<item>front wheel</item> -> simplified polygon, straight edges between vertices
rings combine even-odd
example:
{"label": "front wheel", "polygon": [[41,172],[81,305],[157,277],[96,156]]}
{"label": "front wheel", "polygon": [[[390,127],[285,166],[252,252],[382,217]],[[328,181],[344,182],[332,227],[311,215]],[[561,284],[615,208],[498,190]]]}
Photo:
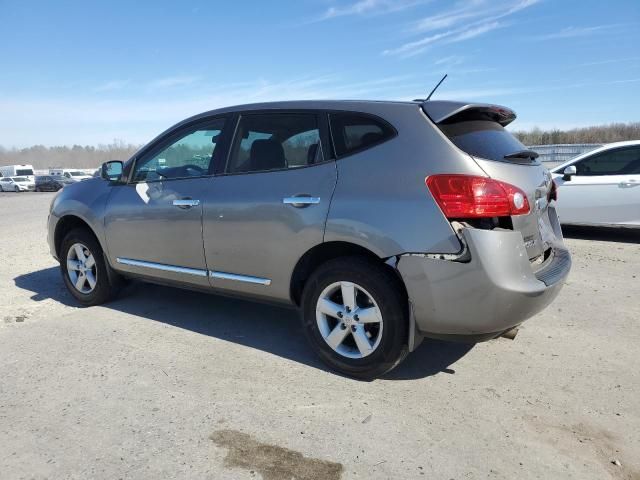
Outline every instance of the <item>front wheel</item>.
{"label": "front wheel", "polygon": [[305,333],[311,345],[323,361],[335,370],[350,376],[363,379],[373,379],[387,372],[400,363],[407,353],[408,309],[406,297],[398,279],[386,266],[361,257],[343,257],[326,262],[316,270],[305,286],[302,303],[303,325]]}
{"label": "front wheel", "polygon": [[111,283],[107,265],[104,258],[102,249],[95,237],[85,229],[74,229],[65,236],[62,242],[60,257],[61,272],[66,286],[70,293],[83,305],[90,306],[102,304],[113,298],[117,291],[117,286]]}

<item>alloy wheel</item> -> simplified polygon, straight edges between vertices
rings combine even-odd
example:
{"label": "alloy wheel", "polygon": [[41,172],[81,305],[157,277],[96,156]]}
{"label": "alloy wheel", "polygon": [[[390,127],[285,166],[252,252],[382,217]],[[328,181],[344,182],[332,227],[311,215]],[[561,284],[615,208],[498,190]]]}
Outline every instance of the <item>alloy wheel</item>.
{"label": "alloy wheel", "polygon": [[318,298],[316,306],[316,319],[319,330],[326,343],[337,353],[345,357],[355,359],[363,358],[373,353],[381,342],[383,330],[383,320],[381,312],[373,297],[362,287],[352,282],[342,281],[333,283],[326,287]]}
{"label": "alloy wheel", "polygon": [[95,289],[97,282],[97,269],[95,259],[93,255],[87,247],[81,243],[75,243],[69,249],[67,255],[67,274],[71,283],[77,291],[83,294],[89,294]]}

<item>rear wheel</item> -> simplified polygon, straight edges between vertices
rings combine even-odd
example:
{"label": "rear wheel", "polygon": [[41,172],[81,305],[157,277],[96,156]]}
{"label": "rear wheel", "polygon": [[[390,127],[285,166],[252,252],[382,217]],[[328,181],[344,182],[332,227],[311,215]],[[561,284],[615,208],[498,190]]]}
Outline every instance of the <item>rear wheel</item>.
{"label": "rear wheel", "polygon": [[360,257],[344,257],[329,261],[316,270],[305,286],[302,305],[304,331],[313,348],[326,363],[336,370],[347,375],[364,379],[373,379],[392,369],[403,359],[407,352],[407,301],[397,278],[384,266]]}
{"label": "rear wheel", "polygon": [[62,275],[66,286],[72,295],[82,304],[88,306],[99,305],[112,299],[117,292],[117,285],[111,281],[114,277],[115,273],[108,272],[108,267],[104,259],[102,249],[92,233],[85,229],[73,229],[63,238],[60,254],[60,263]]}

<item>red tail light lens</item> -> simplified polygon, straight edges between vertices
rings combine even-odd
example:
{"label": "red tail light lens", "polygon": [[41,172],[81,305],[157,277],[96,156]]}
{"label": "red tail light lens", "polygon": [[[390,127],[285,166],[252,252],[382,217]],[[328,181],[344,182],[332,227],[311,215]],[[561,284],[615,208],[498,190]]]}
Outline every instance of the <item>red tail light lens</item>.
{"label": "red tail light lens", "polygon": [[525,193],[520,189],[507,183],[485,177],[455,174],[443,174],[426,177],[426,185],[447,218],[479,218],[521,215],[528,214],[531,210]]}

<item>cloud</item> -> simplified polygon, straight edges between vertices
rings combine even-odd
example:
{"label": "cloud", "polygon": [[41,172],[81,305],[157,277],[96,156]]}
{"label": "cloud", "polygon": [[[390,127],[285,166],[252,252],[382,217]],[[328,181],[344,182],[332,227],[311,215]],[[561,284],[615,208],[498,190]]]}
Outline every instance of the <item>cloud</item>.
{"label": "cloud", "polygon": [[92,89],[95,92],[106,92],[120,90],[130,83],[130,80],[112,80],[114,81],[109,81],[98,86]]}
{"label": "cloud", "polygon": [[537,40],[544,40],[561,39],[590,36],[596,34],[606,31],[618,26],[617,24],[609,24],[605,25],[600,25],[588,27],[575,27],[571,26],[554,33],[540,35],[533,38]]}
{"label": "cloud", "polygon": [[640,59],[640,56],[633,56],[635,57],[618,58],[614,59],[610,59],[598,61],[587,62],[575,65],[575,67],[595,66],[600,65],[610,64],[617,63],[629,62]]}
{"label": "cloud", "polygon": [[200,80],[200,77],[194,76],[175,76],[171,77],[166,77],[151,81],[148,85],[151,88],[157,89],[166,88],[171,88],[191,85]]}
{"label": "cloud", "polygon": [[410,83],[414,76],[400,75],[350,82],[337,75],[310,75],[302,77],[278,81],[262,79],[234,84],[207,84],[203,79],[199,80],[198,91],[180,99],[169,99],[158,102],[152,91],[126,99],[98,96],[90,98],[30,97],[0,96],[0,129],[4,146],[27,146],[35,144],[53,145],[90,144],[108,143],[114,138],[122,138],[131,143],[144,143],[176,122],[195,114],[222,107],[247,103],[299,99],[358,98],[398,99],[397,89],[402,88],[408,91],[418,91],[425,86]]}
{"label": "cloud", "polygon": [[401,11],[415,6],[421,3],[425,3],[425,0],[358,0],[357,2],[342,6],[333,6],[328,8],[316,21],[321,21],[345,16],[362,15],[374,15]]}
{"label": "cloud", "polygon": [[536,4],[541,0],[496,1],[482,0],[473,0],[461,6],[423,18],[414,24],[413,33],[422,33],[431,32],[428,36],[404,44],[398,47],[384,50],[382,55],[393,55],[405,58],[421,54],[433,45],[439,43],[443,44],[460,42],[472,39],[497,29],[510,25],[501,20]]}

